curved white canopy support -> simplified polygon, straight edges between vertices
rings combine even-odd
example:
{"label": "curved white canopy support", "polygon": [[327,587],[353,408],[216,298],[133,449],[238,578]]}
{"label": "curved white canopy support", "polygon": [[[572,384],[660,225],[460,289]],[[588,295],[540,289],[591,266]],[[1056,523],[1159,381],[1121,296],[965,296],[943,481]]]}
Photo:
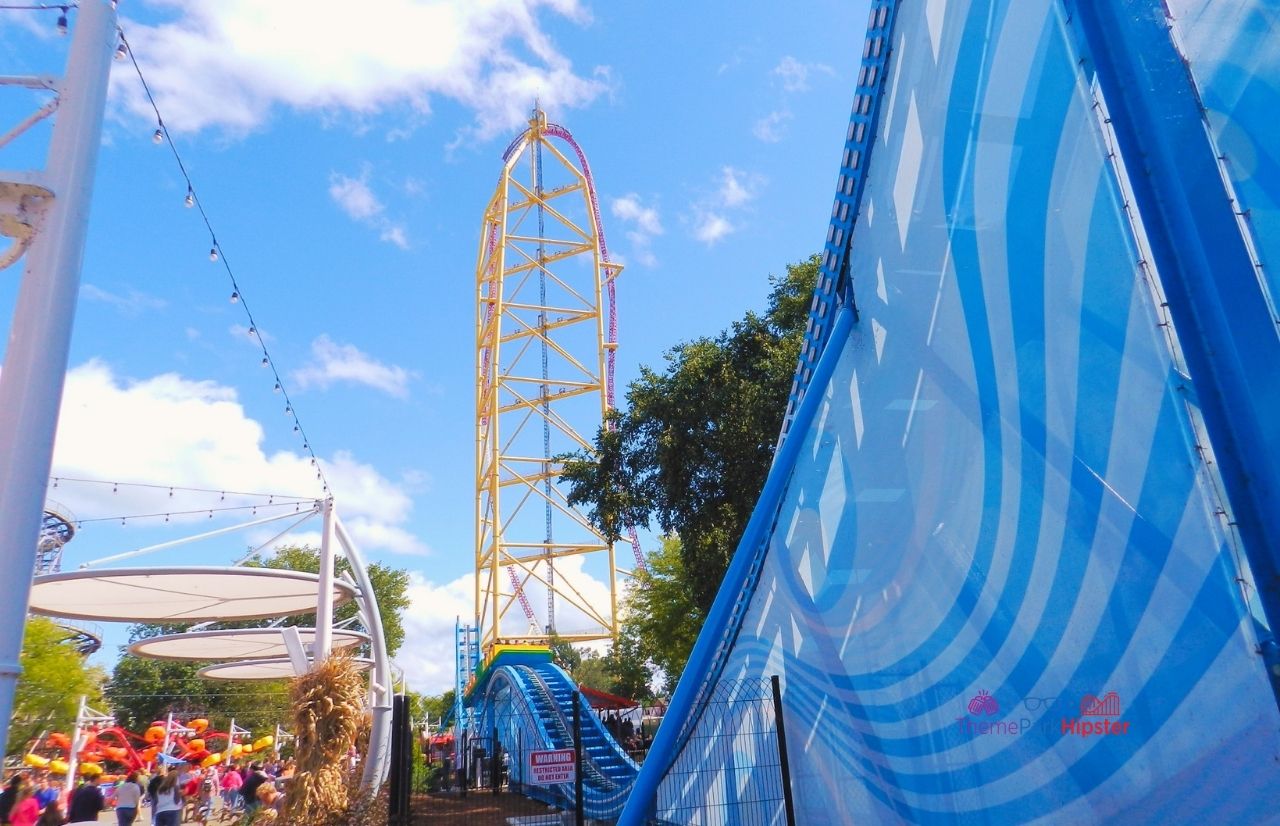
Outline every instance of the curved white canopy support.
{"label": "curved white canopy support", "polygon": [[385,636],[376,598],[364,559],[340,520],[335,513],[333,520],[336,537],[348,560],[358,586],[357,602],[366,622],[366,627],[371,637],[371,651],[374,667],[371,679],[371,701],[372,727],[362,780],[366,787],[376,789],[385,781],[389,769],[392,697],[392,683],[391,664],[386,648]]}

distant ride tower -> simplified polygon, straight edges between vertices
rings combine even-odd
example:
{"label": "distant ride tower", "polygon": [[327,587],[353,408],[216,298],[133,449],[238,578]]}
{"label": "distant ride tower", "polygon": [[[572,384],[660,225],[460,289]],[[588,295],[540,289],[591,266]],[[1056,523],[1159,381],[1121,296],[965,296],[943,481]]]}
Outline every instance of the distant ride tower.
{"label": "distant ride tower", "polygon": [[[586,158],[569,132],[536,108],[526,130],[507,148],[498,185],[484,213],[477,267],[477,385],[476,616],[483,651],[502,639],[545,642],[553,635],[575,642],[616,637],[617,571],[613,547],[567,499],[555,483],[563,467],[556,457],[592,447],[592,441],[612,405],[612,375],[616,333],[612,284],[622,267],[609,263],[593,182]],[[537,612],[529,596],[546,594],[545,608]],[[599,559],[607,559],[607,594],[601,592],[602,566]],[[590,582],[582,573],[596,565]],[[550,141],[554,136],[569,154]]]}
{"label": "distant ride tower", "polygon": [[60,572],[63,547],[72,539],[75,533],[74,517],[66,507],[52,501],[46,501],[40,535],[39,534],[34,574],[39,575]]}

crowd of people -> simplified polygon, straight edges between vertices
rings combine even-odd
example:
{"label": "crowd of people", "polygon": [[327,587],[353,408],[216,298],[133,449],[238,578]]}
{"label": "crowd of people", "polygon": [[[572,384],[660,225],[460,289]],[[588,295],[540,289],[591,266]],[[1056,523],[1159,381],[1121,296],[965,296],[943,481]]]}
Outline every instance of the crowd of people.
{"label": "crowd of people", "polygon": [[95,777],[86,777],[64,802],[61,782],[44,773],[15,772],[0,792],[0,826],[63,826],[67,824],[97,824],[101,813],[113,807],[118,826],[143,826],[149,822],[140,816],[143,808],[150,808],[150,826],[178,826],[184,823],[208,824],[212,822],[245,825],[273,821],[282,807],[295,771],[292,762],[273,761],[205,767],[195,764],[178,763],[149,776],[145,771],[134,771],[118,782],[104,785]]}

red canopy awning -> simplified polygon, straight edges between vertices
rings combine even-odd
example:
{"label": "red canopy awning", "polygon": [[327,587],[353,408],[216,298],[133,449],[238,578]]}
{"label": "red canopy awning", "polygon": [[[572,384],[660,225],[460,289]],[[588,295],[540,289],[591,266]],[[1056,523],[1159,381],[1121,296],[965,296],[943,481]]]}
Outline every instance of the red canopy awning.
{"label": "red canopy awning", "polygon": [[599,709],[616,710],[639,707],[639,703],[633,700],[585,686],[579,685],[580,689],[592,708]]}

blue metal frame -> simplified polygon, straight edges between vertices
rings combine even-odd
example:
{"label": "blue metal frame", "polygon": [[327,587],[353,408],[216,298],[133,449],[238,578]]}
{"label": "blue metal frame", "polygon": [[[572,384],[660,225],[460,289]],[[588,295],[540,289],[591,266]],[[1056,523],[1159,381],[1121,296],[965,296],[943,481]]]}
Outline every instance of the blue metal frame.
{"label": "blue metal frame", "polygon": [[812,373],[830,336],[836,310],[844,305],[857,312],[848,265],[848,255],[854,228],[859,212],[868,168],[881,113],[884,83],[898,9],[898,0],[872,0],[862,62],[842,155],[837,187],[822,257],[819,274],[779,441],[784,440],[803,396],[812,382]]}
{"label": "blue metal frame", "polygon": [[[741,617],[750,601],[765,552],[764,544],[773,528],[776,517],[802,446],[802,439],[789,439],[782,445],[698,638],[619,821],[619,826],[638,826],[651,816],[659,783],[683,747],[683,739],[695,724],[706,693],[716,682],[725,658],[732,646]],[[811,374],[812,382],[823,388],[830,379],[840,355],[840,348],[835,347],[823,352]],[[795,425],[804,433],[815,418],[823,400],[821,393],[804,396],[795,416]],[[853,312],[848,307],[838,310],[831,331],[832,339],[840,343],[847,338],[854,322]]]}
{"label": "blue metal frame", "polygon": [[1280,621],[1280,336],[1221,175],[1215,148],[1209,139],[1201,99],[1185,60],[1171,38],[1164,5],[1160,0],[1063,0],[1083,37],[1082,50],[1092,61],[1127,168],[1135,200],[1193,382],[1221,476],[1273,636]]}

